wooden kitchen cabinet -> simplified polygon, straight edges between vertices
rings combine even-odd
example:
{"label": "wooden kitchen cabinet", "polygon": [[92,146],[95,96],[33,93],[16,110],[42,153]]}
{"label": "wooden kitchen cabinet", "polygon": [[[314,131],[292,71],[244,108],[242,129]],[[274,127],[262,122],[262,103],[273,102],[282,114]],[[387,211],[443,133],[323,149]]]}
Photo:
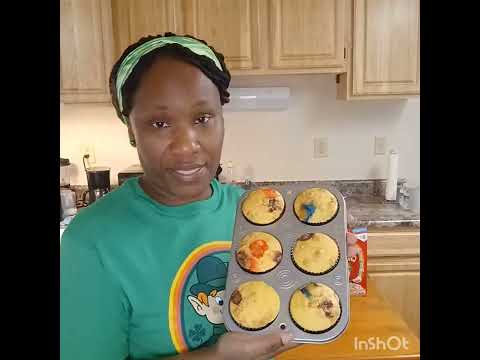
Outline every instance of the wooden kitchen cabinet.
{"label": "wooden kitchen cabinet", "polygon": [[345,0],[300,0],[296,1],[282,0],[270,0],[269,18],[270,28],[270,53],[269,68],[274,69],[305,69],[310,73],[323,72],[341,72],[345,70],[345,14]]}
{"label": "wooden kitchen cabinet", "polygon": [[225,56],[225,60],[230,71],[260,69],[265,61],[261,59],[261,53],[265,50],[263,37],[265,30],[260,26],[267,27],[261,21],[261,6],[264,0],[165,0],[161,1],[149,0],[112,0],[115,35],[116,53],[117,57],[123,49],[143,36],[160,34],[169,31],[181,35],[188,34],[206,41],[210,45],[217,49]]}
{"label": "wooden kitchen cabinet", "polygon": [[378,291],[402,317],[414,333],[419,337],[420,331],[420,232],[409,229],[401,229],[397,230],[369,231],[368,246],[368,260],[367,260],[369,279],[374,279]]}
{"label": "wooden kitchen cabinet", "polygon": [[108,78],[113,64],[112,51],[113,42],[112,37],[111,8],[109,0],[60,0],[60,87],[61,101],[68,103],[95,102],[108,102],[110,98],[109,91]]}
{"label": "wooden kitchen cabinet", "polygon": [[262,35],[261,23],[262,19],[261,14],[261,0],[183,0],[181,15],[185,33],[204,40],[210,45],[219,50],[225,57],[226,64],[233,74],[238,70],[249,70],[258,69],[262,66],[261,51],[265,51]]}
{"label": "wooden kitchen cabinet", "polygon": [[376,280],[379,292],[390,303],[395,310],[399,312],[412,331],[418,336],[420,336],[420,271],[399,271],[397,272],[372,272],[370,277]]}
{"label": "wooden kitchen cabinet", "polygon": [[145,36],[154,35],[167,32],[182,32],[182,25],[178,23],[180,4],[177,0],[111,0],[113,22],[114,44],[114,51],[115,59],[119,58],[124,50],[130,45],[136,42],[141,38]]}
{"label": "wooden kitchen cabinet", "polygon": [[142,37],[171,31],[181,35],[188,34],[203,39],[223,53],[232,75],[263,75],[309,73],[337,73],[338,99],[373,99],[406,97],[419,94],[419,0],[61,0],[61,69],[60,84],[61,100],[65,102],[110,102],[108,79],[113,64],[125,48]]}
{"label": "wooden kitchen cabinet", "polygon": [[338,76],[338,97],[342,99],[364,99],[397,98],[418,95],[420,91],[420,0],[354,0],[347,5],[347,14],[352,17],[351,44],[348,48],[348,52],[351,52],[347,72]]}
{"label": "wooden kitchen cabinet", "polygon": [[117,58],[123,49],[143,36],[162,33],[169,31],[179,34],[189,34],[204,40],[224,54],[226,63],[232,75],[263,74],[314,73],[345,72],[344,43],[345,11],[345,0],[302,0],[290,1],[268,0],[112,0],[113,24],[115,36],[115,54]]}

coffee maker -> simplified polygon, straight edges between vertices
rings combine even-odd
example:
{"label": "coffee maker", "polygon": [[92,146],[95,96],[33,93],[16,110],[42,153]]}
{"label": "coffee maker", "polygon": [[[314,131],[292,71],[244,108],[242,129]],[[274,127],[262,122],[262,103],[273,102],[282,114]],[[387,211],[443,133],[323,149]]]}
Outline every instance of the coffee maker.
{"label": "coffee maker", "polygon": [[[84,193],[83,198],[83,202],[86,204],[90,204],[97,200],[106,194],[111,191],[110,180],[110,167],[91,167],[86,169],[86,173],[88,185],[88,191]],[[86,197],[88,193],[88,201]]]}
{"label": "coffee maker", "polygon": [[87,178],[88,187],[88,191],[83,194],[82,199],[85,206],[94,202],[106,194],[111,191],[110,182],[110,167],[87,167],[84,161],[88,161],[89,155],[84,155],[83,159],[83,163]]}

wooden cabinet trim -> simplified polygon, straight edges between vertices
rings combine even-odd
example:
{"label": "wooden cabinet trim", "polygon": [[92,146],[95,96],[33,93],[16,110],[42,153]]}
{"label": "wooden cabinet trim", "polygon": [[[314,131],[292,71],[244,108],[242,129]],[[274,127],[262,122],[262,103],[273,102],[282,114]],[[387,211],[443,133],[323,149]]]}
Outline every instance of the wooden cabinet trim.
{"label": "wooden cabinet trim", "polygon": [[373,232],[368,234],[368,249],[367,253],[369,258],[380,257],[417,256],[415,257],[420,257],[420,232],[413,231],[411,232],[379,232],[377,233]]}
{"label": "wooden cabinet trim", "polygon": [[367,267],[368,273],[397,272],[416,272],[420,271],[420,257],[380,257],[376,258],[367,258]]}

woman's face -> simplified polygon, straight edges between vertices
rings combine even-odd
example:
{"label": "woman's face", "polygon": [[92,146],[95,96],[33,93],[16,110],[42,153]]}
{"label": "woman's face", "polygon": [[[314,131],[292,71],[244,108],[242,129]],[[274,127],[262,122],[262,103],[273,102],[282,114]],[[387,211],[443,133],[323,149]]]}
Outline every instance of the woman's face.
{"label": "woman's face", "polygon": [[223,116],[218,89],[211,80],[196,67],[178,60],[160,57],[142,77],[133,101],[133,107],[129,117],[129,132],[134,135],[140,161],[144,170],[143,186],[147,192],[157,200],[168,205],[178,205],[207,198],[211,195],[210,182],[215,175],[220,160],[224,134]]}

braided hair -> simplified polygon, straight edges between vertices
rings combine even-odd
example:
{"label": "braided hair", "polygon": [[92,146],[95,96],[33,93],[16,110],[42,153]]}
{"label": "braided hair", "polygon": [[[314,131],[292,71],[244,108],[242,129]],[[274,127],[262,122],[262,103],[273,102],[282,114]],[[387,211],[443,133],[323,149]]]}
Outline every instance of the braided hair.
{"label": "braided hair", "polygon": [[216,51],[213,47],[208,45],[205,41],[189,35],[184,36],[200,41],[208,46],[212,50],[219,61],[223,70],[219,70],[212,60],[205,56],[199,55],[180,45],[176,44],[169,44],[153,50],[141,58],[126,81],[122,89],[123,113],[120,109],[117,96],[116,85],[116,80],[119,68],[124,59],[128,54],[139,46],[155,38],[177,36],[177,35],[171,32],[167,32],[163,35],[149,36],[141,38],[141,39],[128,47],[114,65],[111,72],[109,80],[109,84],[112,102],[117,114],[122,119],[122,115],[128,117],[133,107],[133,102],[134,96],[143,75],[154,63],[157,58],[162,57],[167,57],[177,59],[192,64],[198,68],[217,86],[220,96],[220,100],[222,105],[229,102],[229,92],[227,91],[231,78],[231,76],[226,66],[223,54]]}

